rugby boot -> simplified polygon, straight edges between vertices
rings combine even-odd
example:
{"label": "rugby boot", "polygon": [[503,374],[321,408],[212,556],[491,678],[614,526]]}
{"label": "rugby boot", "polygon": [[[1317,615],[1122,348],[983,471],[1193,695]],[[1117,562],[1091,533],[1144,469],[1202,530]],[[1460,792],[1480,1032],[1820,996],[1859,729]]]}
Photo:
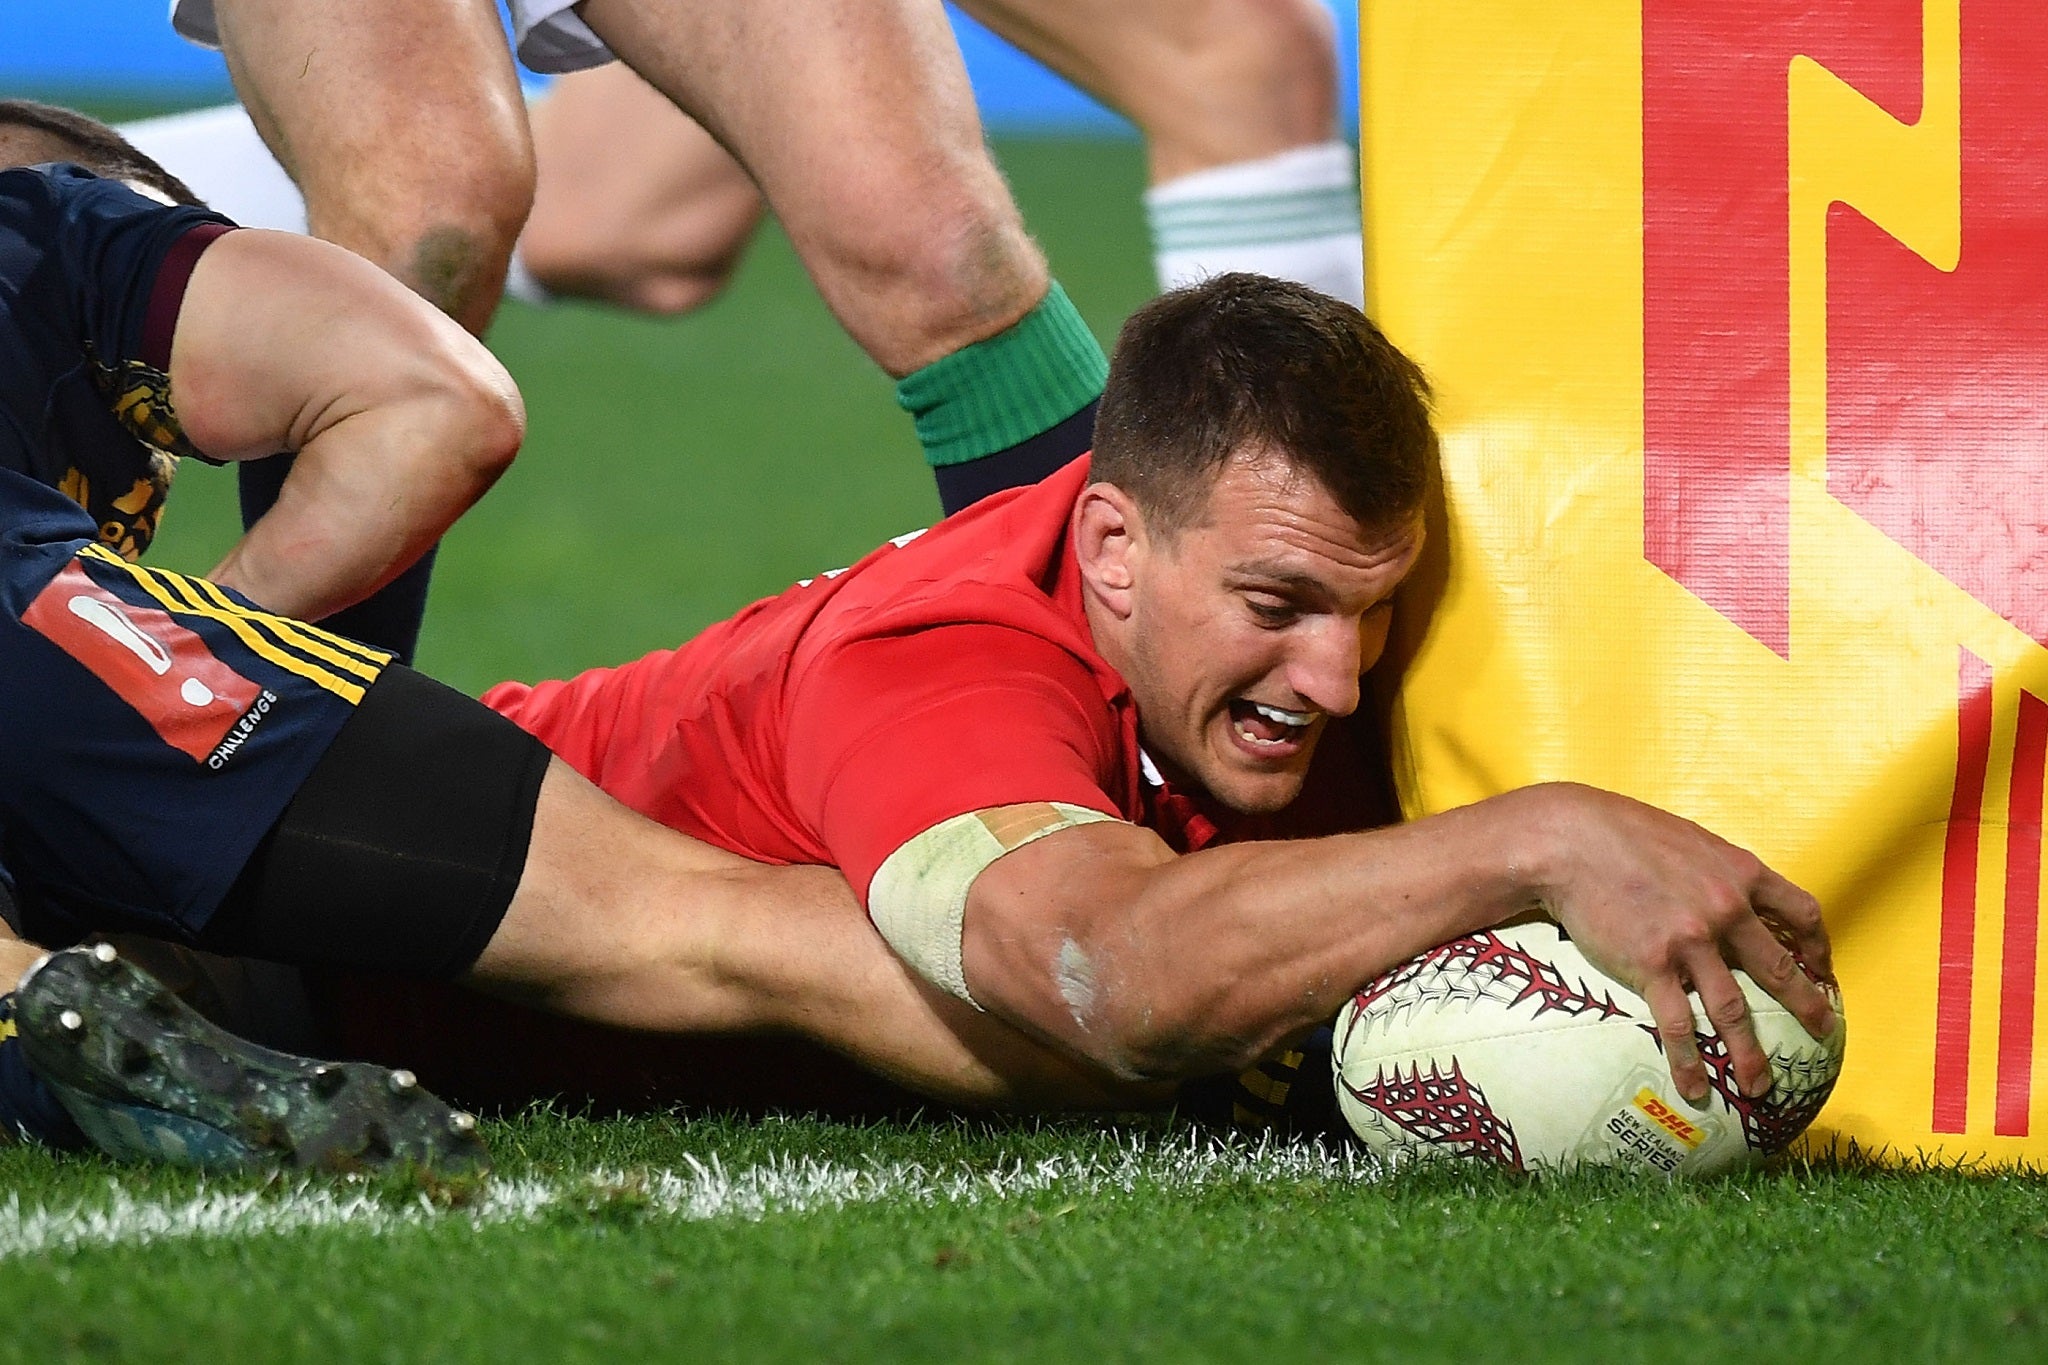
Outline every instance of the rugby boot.
{"label": "rugby boot", "polygon": [[0,994],[0,1146],[23,1141],[56,1150],[71,1151],[88,1149],[89,1145],[51,1089],[26,1060],[25,1046],[16,1035],[14,994]]}
{"label": "rugby boot", "polygon": [[446,1172],[483,1170],[489,1159],[473,1116],[451,1108],[421,1088],[411,1073],[362,1063],[330,1063],[269,1050],[230,1034],[202,1018],[162,984],[104,943],[55,952],[31,969],[15,992],[17,1038],[32,1066],[96,1148],[117,1159],[222,1169],[263,1166],[345,1173],[417,1168]]}

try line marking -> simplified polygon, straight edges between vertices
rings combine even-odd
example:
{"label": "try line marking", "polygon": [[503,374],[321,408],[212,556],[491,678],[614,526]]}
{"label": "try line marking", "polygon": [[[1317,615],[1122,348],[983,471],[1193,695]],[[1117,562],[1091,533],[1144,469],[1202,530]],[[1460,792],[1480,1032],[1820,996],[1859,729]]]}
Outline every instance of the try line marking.
{"label": "try line marking", "polygon": [[489,1178],[477,1196],[456,1207],[438,1206],[423,1195],[407,1202],[337,1182],[310,1181],[259,1190],[207,1190],[179,1199],[156,1199],[111,1180],[105,1200],[54,1208],[24,1205],[18,1192],[0,1202],[0,1262],[61,1252],[207,1239],[243,1239],[316,1230],[341,1230],[378,1235],[436,1224],[464,1221],[475,1227],[532,1222],[555,1212],[618,1207],[648,1219],[679,1221],[749,1220],[877,1203],[972,1204],[1058,1190],[1078,1196],[1140,1188],[1190,1189],[1221,1179],[1356,1184],[1378,1179],[1378,1167],[1368,1155],[1309,1144],[1264,1144],[1250,1149],[1194,1136],[1158,1144],[1134,1143],[1112,1154],[1059,1155],[980,1166],[895,1162],[839,1163],[802,1156],[781,1156],[729,1171],[718,1158],[687,1158],[683,1168],[648,1171],[599,1170],[558,1180]]}

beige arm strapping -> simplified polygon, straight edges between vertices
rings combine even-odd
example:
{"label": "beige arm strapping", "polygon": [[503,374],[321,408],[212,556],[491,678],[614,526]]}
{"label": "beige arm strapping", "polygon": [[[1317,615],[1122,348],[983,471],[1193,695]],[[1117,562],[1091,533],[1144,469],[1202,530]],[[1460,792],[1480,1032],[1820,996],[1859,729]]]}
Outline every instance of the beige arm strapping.
{"label": "beige arm strapping", "polygon": [[1086,823],[1113,821],[1116,817],[1092,809],[1059,802],[1040,802],[987,809],[953,817],[920,833],[897,849],[879,868],[871,884],[868,900],[869,916],[885,940],[912,967],[933,984],[980,1009],[967,987],[962,962],[964,914],[969,890],[982,871],[1007,853],[1052,833]]}

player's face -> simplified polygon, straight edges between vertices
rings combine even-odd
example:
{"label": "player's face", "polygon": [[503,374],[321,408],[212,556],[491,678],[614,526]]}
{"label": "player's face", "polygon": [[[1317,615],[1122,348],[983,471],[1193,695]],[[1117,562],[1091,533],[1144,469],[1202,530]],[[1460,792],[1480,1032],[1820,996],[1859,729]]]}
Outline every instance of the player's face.
{"label": "player's face", "polygon": [[1205,518],[1163,540],[1147,540],[1134,563],[1127,679],[1132,687],[1148,752],[1179,776],[1191,778],[1228,807],[1247,813],[1276,811],[1294,800],[1302,788],[1317,741],[1330,717],[1350,714],[1361,701],[1361,676],[1383,653],[1391,622],[1392,594],[1416,561],[1423,539],[1420,517],[1371,528],[1352,520],[1318,482],[1275,459],[1238,457],[1227,464],[1212,488]]}

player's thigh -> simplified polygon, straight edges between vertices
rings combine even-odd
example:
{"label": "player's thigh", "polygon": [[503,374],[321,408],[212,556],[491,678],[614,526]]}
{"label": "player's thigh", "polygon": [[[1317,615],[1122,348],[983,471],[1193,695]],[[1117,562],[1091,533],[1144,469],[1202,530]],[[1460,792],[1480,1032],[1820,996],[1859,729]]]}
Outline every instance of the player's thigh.
{"label": "player's thigh", "polygon": [[587,0],[582,17],[627,61],[705,125],[748,166],[835,312],[883,367],[899,374],[1011,323],[1043,295],[1046,273],[985,146],[962,60],[938,0],[789,0],[771,5],[735,0],[653,5],[637,0]]}
{"label": "player's thigh", "polygon": [[532,151],[521,94],[495,8],[488,0],[352,0],[344,6],[311,6],[276,0],[216,0],[220,37],[238,91],[265,139],[306,194],[309,230],[373,259],[475,328],[467,276],[482,275],[489,306],[532,197]]}
{"label": "player's thigh", "polygon": [[624,807],[557,758],[540,782],[515,892],[467,975],[479,987],[560,1012],[620,1026],[680,1031],[744,1029],[760,1019],[753,991],[720,966],[720,946],[741,916],[750,915],[745,874],[759,869],[744,859],[662,826]]}
{"label": "player's thigh", "polygon": [[1152,143],[1155,179],[1266,156],[1331,137],[1337,110],[1334,22],[1323,0],[959,0],[962,8],[993,31],[1137,123]]}
{"label": "player's thigh", "polygon": [[534,206],[520,243],[526,268],[551,291],[659,313],[677,313],[706,301],[731,275],[764,211],[761,196],[744,168],[700,125],[621,63],[563,76],[530,109],[538,177]]}

